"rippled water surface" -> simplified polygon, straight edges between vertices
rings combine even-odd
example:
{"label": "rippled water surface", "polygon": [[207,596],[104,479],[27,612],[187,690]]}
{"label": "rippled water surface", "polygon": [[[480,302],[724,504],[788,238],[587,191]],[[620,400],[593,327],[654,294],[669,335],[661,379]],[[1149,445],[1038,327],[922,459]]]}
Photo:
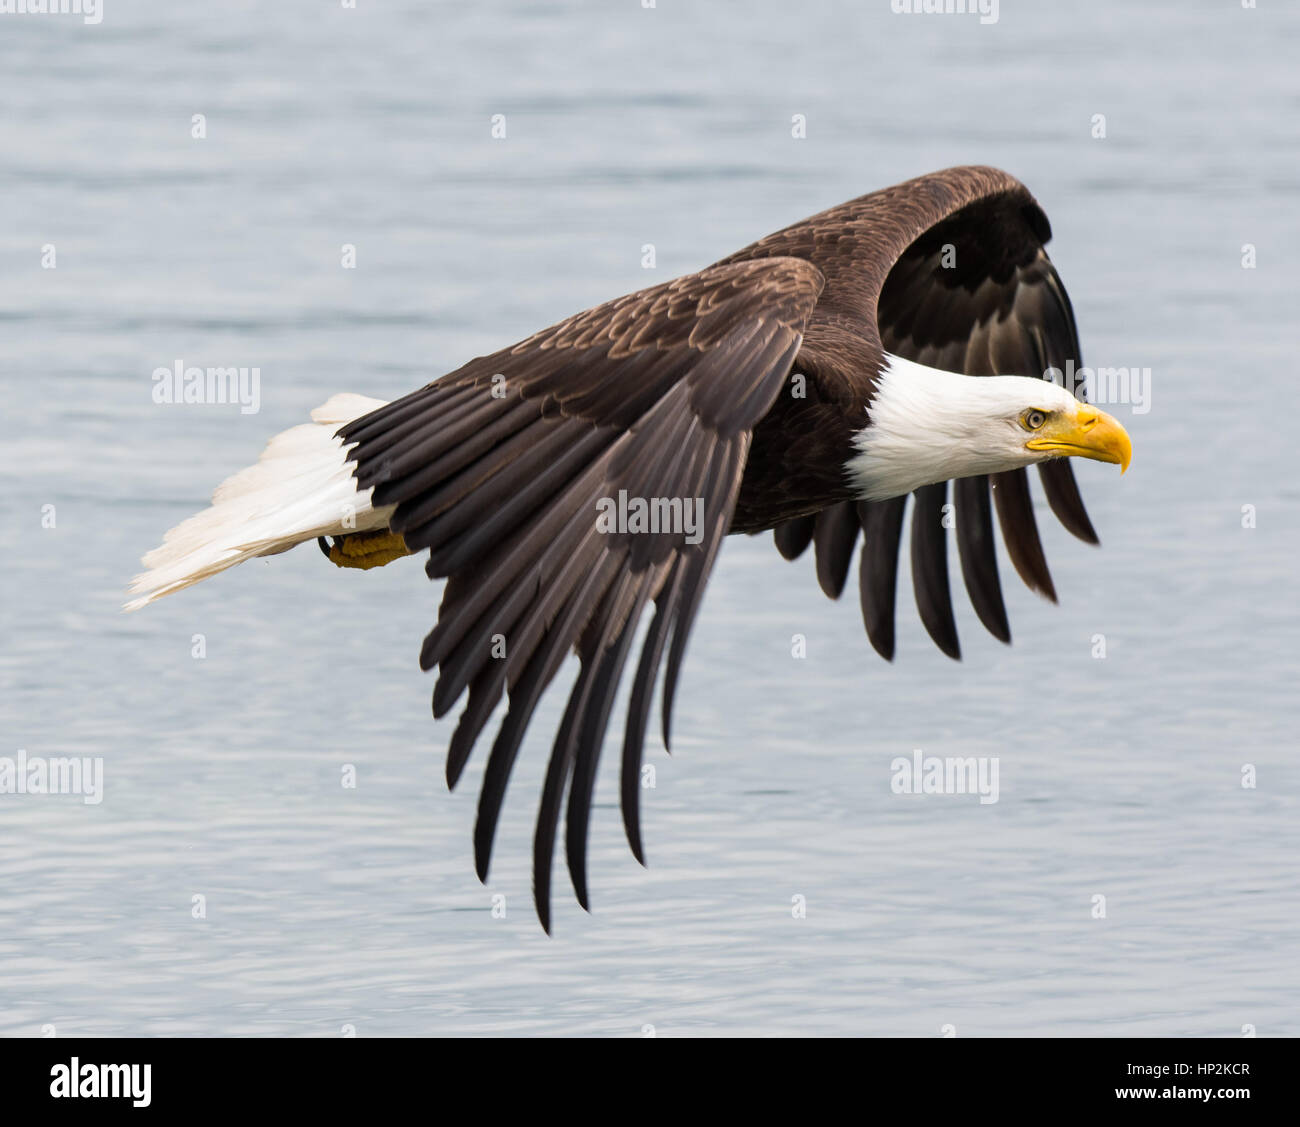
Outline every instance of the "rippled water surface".
{"label": "rippled water surface", "polygon": [[[105,799],[0,795],[0,1033],[199,1034],[641,1033],[832,1033],[985,1035],[1299,1033],[1297,531],[1294,418],[1300,175],[1299,10],[1182,3],[1002,4],[1001,19],[892,15],[889,4],[636,4],[168,4],[107,1],[101,26],[49,16],[0,16],[0,376],[3,380],[0,754],[102,756]],[[1105,547],[1088,549],[1040,514],[1061,605],[1031,596],[1001,564],[1016,644],[1000,646],[959,599],[960,665],[934,650],[902,592],[897,661],[884,664],[867,645],[854,595],[832,604],[818,591],[809,559],[785,564],[766,537],[728,541],[695,630],[676,710],[674,757],[652,748],[657,786],[643,797],[648,871],[626,852],[613,762],[603,764],[591,851],[594,915],[579,910],[557,869],[555,938],[545,938],[531,913],[529,859],[536,796],[564,693],[549,696],[524,746],[489,887],[474,879],[470,838],[481,753],[455,795],[442,782],[449,722],[434,724],[416,655],[440,595],[413,562],[368,573],[335,571],[312,548],[257,562],[130,617],[118,611],[139,556],[278,432],[339,389],[390,398],[582,307],[698,267],[808,213],[917,173],[972,161],[1019,174],[1046,206],[1090,362],[1152,368],[1150,411],[1119,410],[1136,443],[1130,474],[1088,463],[1078,472]],[[999,757],[1001,801],[892,795],[889,763],[913,751]],[[153,404],[151,371],[176,362],[261,367],[261,410]],[[358,269],[340,269],[342,244],[357,246]]]}

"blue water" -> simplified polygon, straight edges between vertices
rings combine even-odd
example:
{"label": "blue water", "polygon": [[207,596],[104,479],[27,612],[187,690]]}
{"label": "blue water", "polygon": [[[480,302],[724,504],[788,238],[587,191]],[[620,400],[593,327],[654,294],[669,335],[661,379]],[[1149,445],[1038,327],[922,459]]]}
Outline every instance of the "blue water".
{"label": "blue water", "polygon": [[[1279,5],[1003,4],[999,19],[892,15],[888,3],[361,4],[108,2],[99,27],[65,16],[0,16],[0,376],[3,380],[0,756],[102,756],[105,798],[0,795],[0,1033],[70,1034],[642,1034],[771,1033],[1197,1035],[1300,1034],[1297,575],[1300,505],[1294,466],[1295,312],[1300,280],[1300,10]],[[537,793],[564,690],[546,698],[516,771],[489,887],[473,877],[470,837],[482,754],[453,795],[442,780],[450,722],[433,724],[417,653],[440,596],[415,563],[339,573],[310,548],[251,564],[130,617],[118,610],[139,557],[279,431],[340,389],[389,398],[599,300],[692,270],[808,213],[921,172],[965,162],[994,163],[1024,178],[1046,207],[1090,363],[1151,367],[1150,412],[1116,409],[1135,440],[1130,473],[1088,463],[1078,473],[1105,547],[1090,550],[1042,518],[1061,606],[1027,593],[1002,559],[1014,647],[991,640],[959,599],[960,666],[932,648],[902,588],[895,664],[870,651],[852,593],[835,605],[818,592],[809,559],[785,564],[765,537],[727,543],[696,627],[678,699],[673,758],[651,749],[658,785],[643,796],[648,871],[628,855],[617,813],[616,763],[603,764],[590,848],[594,915],[576,907],[557,868],[555,937],[544,937],[531,911],[529,855]],[[999,757],[1001,800],[891,794],[889,761],[913,751]],[[261,368],[261,411],[152,403],[152,370],[176,362]],[[340,269],[342,244],[356,245],[357,269]]]}

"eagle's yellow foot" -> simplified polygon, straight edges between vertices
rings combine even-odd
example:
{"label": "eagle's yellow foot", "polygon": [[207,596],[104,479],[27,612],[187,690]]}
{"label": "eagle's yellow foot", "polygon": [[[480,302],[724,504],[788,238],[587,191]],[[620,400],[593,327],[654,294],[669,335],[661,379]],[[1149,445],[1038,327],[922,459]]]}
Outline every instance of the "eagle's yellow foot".
{"label": "eagle's yellow foot", "polygon": [[339,567],[366,569],[383,566],[401,557],[412,554],[399,534],[383,530],[355,533],[335,538],[333,544],[329,544],[326,537],[318,537],[318,545],[329,560]]}

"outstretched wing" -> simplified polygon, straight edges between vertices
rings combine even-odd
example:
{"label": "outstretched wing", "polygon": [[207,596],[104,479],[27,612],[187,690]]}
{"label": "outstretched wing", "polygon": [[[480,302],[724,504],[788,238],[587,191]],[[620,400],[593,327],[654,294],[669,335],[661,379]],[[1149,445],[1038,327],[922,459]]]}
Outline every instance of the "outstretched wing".
{"label": "outstretched wing", "polygon": [[[551,867],[560,809],[567,785],[566,855],[577,898],[588,906],[585,866],[587,830],[598,756],[617,687],[642,613],[652,601],[656,607],[634,676],[622,755],[622,808],[629,843],[640,861],[638,777],[654,681],[667,653],[661,718],[667,743],[673,694],[689,632],[722,538],[728,531],[753,427],[769,408],[788,374],[824,280],[808,262],[779,257],[710,269],[603,304],[463,368],[342,428],[359,489],[374,486],[373,506],[397,506],[389,525],[413,551],[429,548],[428,575],[448,578],[436,625],[423,642],[421,666],[438,669],[432,710],[442,717],[469,691],[447,755],[447,780],[454,786],[481,731],[504,694],[510,703],[487,761],[475,830],[476,867],[485,879],[507,781],[533,710],[569,651],[576,649],[581,664],[549,759],[534,840],[534,894],[540,921],[549,931]],[[671,527],[649,531],[600,520],[621,498],[661,514],[681,513]]]}
{"label": "outstretched wing", "polygon": [[[806,253],[829,277],[820,311],[836,303],[872,314],[883,349],[928,366],[972,375],[1013,374],[1036,377],[1081,359],[1071,302],[1043,247],[1051,236],[1047,219],[1024,187],[1006,174],[983,168],[950,169],[849,203],[756,244],[764,253]],[[906,497],[864,504],[847,501],[776,527],[777,549],[789,560],[814,543],[818,583],[832,599],[842,592],[860,535],[865,540],[859,568],[861,607],[870,642],[884,657],[892,659],[898,562]],[[958,554],[966,590],[979,619],[992,634],[1007,643],[1011,636],[999,579],[993,517],[995,510],[1009,557],[1025,584],[1055,602],[1056,592],[1039,538],[1026,470],[953,481]],[[912,581],[920,619],[939,648],[954,659],[960,656],[950,590],[944,508],[949,499],[949,483],[938,483],[915,492],[910,537]],[[1067,459],[1042,463],[1038,469],[1050,508],[1072,534],[1088,543],[1098,543]],[[822,257],[861,258],[855,244],[874,230],[880,272],[837,298],[831,290],[836,277]],[[911,207],[910,227],[884,221],[902,213],[905,204]],[[834,241],[816,234],[838,229],[843,233]]]}

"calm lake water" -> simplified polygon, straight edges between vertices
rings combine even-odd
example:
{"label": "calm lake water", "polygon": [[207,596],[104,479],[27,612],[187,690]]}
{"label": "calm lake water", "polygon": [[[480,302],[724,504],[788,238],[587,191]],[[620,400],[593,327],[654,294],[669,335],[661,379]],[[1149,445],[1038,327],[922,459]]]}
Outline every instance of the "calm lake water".
{"label": "calm lake water", "polygon": [[[1300,851],[1295,348],[1300,275],[1300,9],[1293,5],[1003,3],[999,19],[893,15],[889,3],[531,4],[106,3],[104,19],[0,15],[0,374],[3,384],[0,756],[102,756],[104,798],[0,795],[0,1033],[163,1035],[600,1034],[739,1034],[1180,1035],[1300,1034]],[[1015,646],[993,641],[958,599],[964,662],[953,664],[929,643],[903,586],[897,661],[886,665],[868,646],[853,593],[832,604],[817,590],[810,559],[785,564],[766,537],[728,541],[695,630],[676,709],[674,757],[650,747],[658,785],[643,798],[648,871],[629,856],[618,816],[615,754],[603,763],[590,848],[594,915],[578,909],[558,868],[554,939],[533,918],[529,853],[544,758],[567,691],[556,685],[535,721],[516,772],[489,887],[473,877],[471,834],[483,750],[454,795],[442,782],[450,722],[433,724],[417,653],[441,595],[414,562],[368,573],[336,571],[312,547],[246,566],[132,616],[119,610],[139,557],[280,431],[340,389],[388,398],[602,299],[689,271],[822,207],[940,166],[975,162],[1001,165],[1026,180],[1053,219],[1052,253],[1073,298],[1089,363],[1151,368],[1149,411],[1116,408],[1136,444],[1131,472],[1088,463],[1078,470],[1104,548],[1079,545],[1043,513],[1059,608],[1030,595],[1001,561]],[[1001,801],[891,793],[890,760],[926,753],[999,757]],[[260,367],[261,409],[153,404],[151,372],[174,363]]]}

